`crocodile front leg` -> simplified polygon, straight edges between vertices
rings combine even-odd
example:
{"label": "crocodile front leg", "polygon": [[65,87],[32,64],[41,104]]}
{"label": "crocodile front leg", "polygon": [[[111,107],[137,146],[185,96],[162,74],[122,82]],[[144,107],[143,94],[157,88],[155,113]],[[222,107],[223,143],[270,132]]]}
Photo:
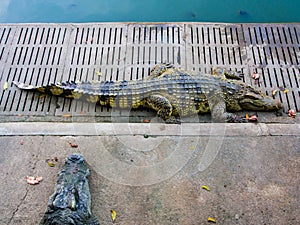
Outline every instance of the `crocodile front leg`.
{"label": "crocodile front leg", "polygon": [[172,105],[168,99],[161,95],[155,94],[146,98],[146,103],[148,107],[156,111],[157,111],[157,115],[161,118],[167,123],[180,123],[180,121],[172,115],[172,114],[174,110]]}
{"label": "crocodile front leg", "polygon": [[226,112],[226,104],[224,99],[220,96],[213,96],[215,97],[211,98],[210,97],[209,104],[211,111],[212,121],[215,122],[220,123],[224,122],[239,123],[245,123],[248,121],[244,118],[242,118],[234,114]]}

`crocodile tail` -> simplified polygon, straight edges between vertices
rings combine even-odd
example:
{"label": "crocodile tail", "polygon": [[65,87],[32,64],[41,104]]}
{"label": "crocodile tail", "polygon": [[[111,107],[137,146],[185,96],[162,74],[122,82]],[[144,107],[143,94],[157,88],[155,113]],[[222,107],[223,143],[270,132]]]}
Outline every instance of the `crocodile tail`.
{"label": "crocodile tail", "polygon": [[43,93],[50,95],[58,96],[68,98],[72,98],[72,99],[76,98],[76,96],[74,90],[75,90],[77,86],[76,83],[72,82],[68,82],[60,84],[52,84],[44,86],[37,86],[29,85],[27,84],[14,81],[13,80],[13,84],[17,86],[19,89]]}

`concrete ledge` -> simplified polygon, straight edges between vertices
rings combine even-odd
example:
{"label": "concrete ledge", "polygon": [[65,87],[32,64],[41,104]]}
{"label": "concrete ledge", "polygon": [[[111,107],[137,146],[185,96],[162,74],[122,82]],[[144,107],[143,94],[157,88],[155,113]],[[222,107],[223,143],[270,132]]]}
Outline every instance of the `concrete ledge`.
{"label": "concrete ledge", "polygon": [[164,136],[300,136],[300,124],[270,124],[260,123],[256,124],[250,123],[246,124],[204,123],[185,123],[180,125],[153,123],[146,124],[136,123],[58,123],[36,122],[25,122],[21,123],[1,123],[0,130],[0,136],[76,136],[96,136],[119,135],[141,135]]}

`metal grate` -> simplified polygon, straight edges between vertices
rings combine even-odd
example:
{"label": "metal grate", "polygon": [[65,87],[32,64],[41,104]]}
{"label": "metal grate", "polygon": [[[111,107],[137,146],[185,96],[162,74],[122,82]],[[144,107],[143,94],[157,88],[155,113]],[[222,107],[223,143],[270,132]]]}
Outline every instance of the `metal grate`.
{"label": "metal grate", "polygon": [[264,25],[243,25],[244,32],[247,49],[247,56],[250,74],[255,72],[259,73],[262,77],[257,84],[255,84],[253,80],[251,80],[252,85],[256,85],[257,85],[269,95],[272,95],[272,90],[288,90],[287,94],[281,91],[276,92],[276,94],[284,104],[286,110],[291,108],[299,111],[300,107],[300,94],[299,85],[300,79],[299,75],[300,71],[300,28],[299,24],[290,24],[286,25],[278,24],[266,24]]}
{"label": "metal grate", "polygon": [[[79,25],[73,26],[70,38],[65,64],[65,68],[62,77],[62,81],[74,81],[78,80],[82,81],[97,80],[113,80],[124,79],[124,64],[126,48],[126,43],[127,27],[124,25],[97,24],[95,25]],[[56,111],[56,115],[60,116],[70,112],[74,116],[91,116],[100,115],[105,117],[110,115],[110,110],[102,108],[87,102],[74,101],[67,99],[59,98],[58,103],[59,107]]]}
{"label": "metal grate", "polygon": [[[278,96],[287,108],[292,108],[299,110],[300,34],[300,24],[213,24],[191,23],[160,23],[156,24],[126,23],[105,23],[101,24],[46,24],[0,25],[0,65],[1,79],[0,118],[3,122],[23,119],[58,121],[68,114],[73,115],[72,119],[81,118],[97,118],[102,121],[108,119],[113,115],[122,116],[122,112],[113,114],[111,110],[88,103],[47,96],[21,91],[12,86],[11,81],[15,80],[36,85],[44,85],[54,82],[70,80],[129,80],[143,78],[149,74],[151,68],[158,63],[169,62],[186,69],[209,73],[216,66],[243,72],[245,82],[257,86],[271,96],[273,89],[289,89],[287,93],[278,90]],[[261,76],[259,83],[255,83],[251,76],[254,72],[258,72]],[[134,116],[143,116],[148,113],[144,111],[137,111]],[[9,85],[8,89],[1,90],[6,81]]]}
{"label": "metal grate", "polygon": [[17,81],[29,83],[36,85],[45,85],[49,83],[59,81],[64,67],[64,59],[67,47],[69,32],[67,27],[57,25],[53,26],[45,25],[29,25],[25,26],[12,26],[11,29],[15,29],[14,35],[9,52],[8,52],[2,79],[1,78],[1,83],[7,82],[10,84],[10,88],[2,92],[0,103],[2,115],[54,115],[55,109],[55,98],[48,96],[42,97],[37,94],[16,90],[12,85],[12,81],[16,80]]}
{"label": "metal grate", "polygon": [[[247,73],[247,68],[244,63],[246,56],[245,45],[241,25],[229,24],[211,24],[207,25],[191,24],[186,25],[187,49],[187,65],[188,69],[192,69],[204,73],[211,73],[213,68],[217,67],[221,67],[233,70],[234,71],[241,71],[241,73]],[[248,81],[246,76],[243,81]]]}

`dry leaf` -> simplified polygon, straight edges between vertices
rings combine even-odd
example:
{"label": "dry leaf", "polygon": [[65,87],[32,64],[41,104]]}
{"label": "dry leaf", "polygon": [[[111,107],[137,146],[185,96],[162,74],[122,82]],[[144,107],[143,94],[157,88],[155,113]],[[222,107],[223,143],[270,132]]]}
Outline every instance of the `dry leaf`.
{"label": "dry leaf", "polygon": [[39,99],[42,99],[46,97],[46,94],[41,94],[39,97]]}
{"label": "dry leaf", "polygon": [[41,181],[42,181],[43,178],[41,177],[27,176],[26,177],[27,183],[32,185],[36,185],[37,184]]}
{"label": "dry leaf", "polygon": [[294,118],[296,117],[296,113],[295,110],[291,109],[288,111],[288,116]]}
{"label": "dry leaf", "polygon": [[214,218],[210,217],[208,218],[208,222],[215,223],[216,223],[216,220]]}
{"label": "dry leaf", "polygon": [[77,148],[78,146],[78,144],[74,143],[69,143],[72,148]]}
{"label": "dry leaf", "polygon": [[246,120],[250,119],[249,118],[249,115],[247,113],[245,116]]}
{"label": "dry leaf", "polygon": [[97,70],[95,71],[96,75],[97,75],[101,77],[104,75],[99,71]]}
{"label": "dry leaf", "polygon": [[275,96],[278,91],[278,89],[276,89],[272,91],[272,96]]}
{"label": "dry leaf", "polygon": [[202,189],[204,189],[208,191],[210,191],[210,188],[208,186],[204,185],[203,184]]}
{"label": "dry leaf", "polygon": [[253,73],[252,78],[256,80],[259,79],[260,75],[257,73]]}
{"label": "dry leaf", "polygon": [[3,86],[3,90],[6,90],[8,87],[8,82],[6,81]]}
{"label": "dry leaf", "polygon": [[111,216],[113,223],[116,219],[117,214],[115,210],[111,210]]}
{"label": "dry leaf", "polygon": [[47,160],[47,164],[51,167],[54,167],[56,165],[54,163],[49,160],[48,162]]}
{"label": "dry leaf", "polygon": [[258,120],[257,114],[256,116],[255,114],[251,116],[248,118],[248,121],[253,122],[257,122]]}
{"label": "dry leaf", "polygon": [[64,114],[61,116],[66,118],[71,117],[71,114],[67,113],[68,114]]}
{"label": "dry leaf", "polygon": [[145,119],[144,118],[143,123],[150,123],[150,120],[149,119]]}
{"label": "dry leaf", "polygon": [[288,89],[284,89],[283,91],[285,94],[290,91]]}
{"label": "dry leaf", "polygon": [[190,150],[192,151],[195,150],[196,147],[194,146],[190,146],[189,149]]}

